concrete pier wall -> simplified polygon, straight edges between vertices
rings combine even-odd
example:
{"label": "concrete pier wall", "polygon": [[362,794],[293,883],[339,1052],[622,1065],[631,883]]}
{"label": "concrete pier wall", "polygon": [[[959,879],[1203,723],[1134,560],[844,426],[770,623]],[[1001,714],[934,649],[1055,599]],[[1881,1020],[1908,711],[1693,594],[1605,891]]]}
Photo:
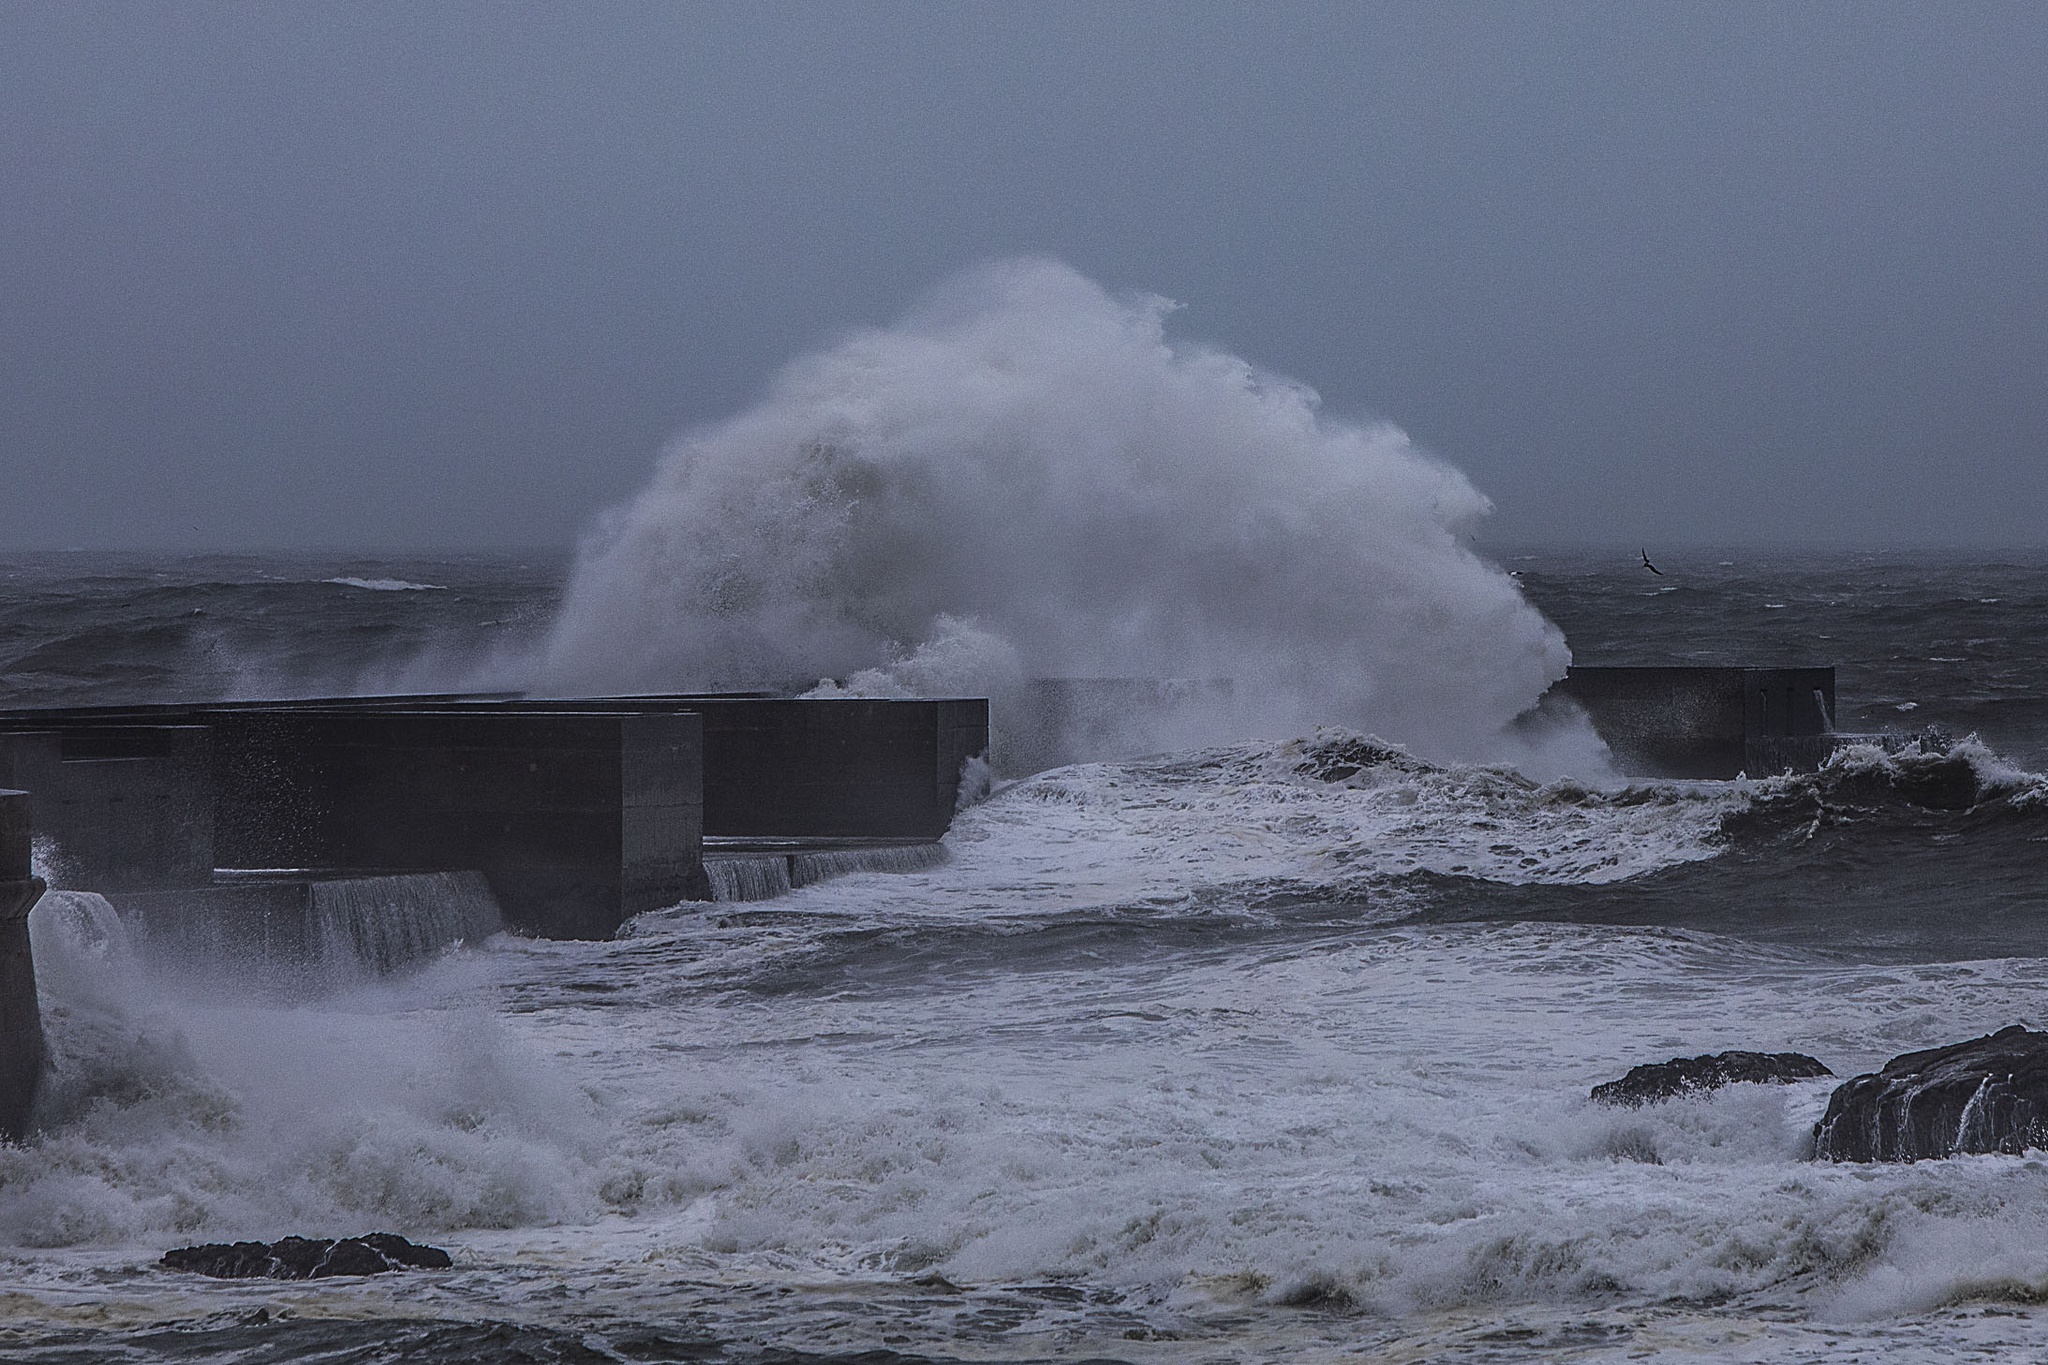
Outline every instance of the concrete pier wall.
{"label": "concrete pier wall", "polygon": [[[742,837],[925,839],[942,835],[956,806],[962,765],[989,750],[989,711],[986,699],[790,699],[751,694],[669,694],[610,698],[524,699],[498,694],[321,699],[271,703],[174,704],[120,708],[71,708],[0,714],[0,729],[31,721],[72,734],[79,730],[142,725],[206,725],[228,732],[266,724],[288,731],[292,716],[317,713],[616,714],[670,715],[688,711],[703,716],[705,743],[703,771],[705,833]],[[246,767],[249,753],[228,740],[215,765],[224,774]],[[288,795],[293,779],[287,755],[267,776],[273,789]],[[228,830],[220,836],[232,847],[239,836]],[[226,865],[247,865],[238,851]]]}
{"label": "concrete pier wall", "polygon": [[647,714],[695,713],[702,717],[704,834],[736,838],[927,840],[942,837],[957,806],[962,770],[967,760],[988,753],[990,724],[987,699],[794,699],[755,694],[674,694],[631,697],[478,702],[479,710],[622,711]]}
{"label": "concrete pier wall", "polygon": [[56,843],[67,881],[105,891],[204,885],[214,867],[211,732],[206,725],[150,725],[125,723],[0,733],[0,785],[34,792],[38,827]]}
{"label": "concrete pier wall", "polygon": [[705,718],[705,832],[711,835],[740,838],[846,838],[936,840],[946,832],[956,809],[963,765],[988,749],[988,703],[981,699],[919,700],[816,699],[804,700],[692,701],[691,706]]}
{"label": "concrete pier wall", "polygon": [[510,925],[551,938],[608,938],[628,916],[702,894],[702,723],[695,715],[453,710],[294,710],[226,712],[216,717],[216,857],[222,867],[419,871],[474,869],[485,873]]}
{"label": "concrete pier wall", "polygon": [[1813,767],[1828,749],[1820,739],[1833,728],[1835,685],[1834,668],[1636,667],[1573,666],[1552,691],[1579,704],[1609,747],[1617,765],[1625,774],[1695,779],[1729,779],[1745,773],[1758,777],[1793,767]]}
{"label": "concrete pier wall", "polygon": [[[213,869],[306,869],[326,872],[482,870],[512,926],[551,937],[605,937],[639,911],[709,894],[702,866],[702,838],[935,841],[950,827],[967,761],[989,750],[986,700],[787,699],[742,695],[532,700],[493,695],[78,708],[0,714],[1,774],[30,774],[71,801],[54,835],[80,872],[66,883],[100,891],[140,892],[207,886]],[[182,822],[130,818],[146,809],[171,810],[176,794],[205,814]]]}
{"label": "concrete pier wall", "polygon": [[26,1135],[32,1106],[47,1063],[47,1049],[42,1024],[27,922],[28,914],[45,889],[42,882],[33,876],[31,861],[31,798],[27,792],[0,790],[0,1140],[19,1141]]}

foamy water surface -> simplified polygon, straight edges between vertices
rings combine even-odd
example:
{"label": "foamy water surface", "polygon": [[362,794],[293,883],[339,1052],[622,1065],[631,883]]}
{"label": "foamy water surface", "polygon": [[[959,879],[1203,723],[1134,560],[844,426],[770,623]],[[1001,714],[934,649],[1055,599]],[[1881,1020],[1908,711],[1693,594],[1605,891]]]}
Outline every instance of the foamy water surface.
{"label": "foamy water surface", "polygon": [[[0,1231],[14,1351],[39,1360],[96,1340],[149,1359],[375,1340],[491,1360],[490,1324],[516,1324],[530,1346],[598,1341],[660,1360],[771,1348],[835,1355],[877,1348],[964,1358],[1466,1358],[1943,1359],[2048,1346],[2034,1303],[2048,1288],[2048,1172],[2037,1159],[1986,1157],[1894,1167],[1814,1165],[1803,1146],[1832,1083],[1731,1090],[1630,1112],[1591,1106],[1586,1089],[1637,1062],[1728,1047],[1811,1051],[1845,1076],[1901,1052],[2031,1018],[2048,966],[2035,957],[1885,963],[1671,927],[1513,921],[1431,923],[1426,902],[1461,881],[1591,889],[1726,858],[1723,816],[1770,793],[1718,784],[1603,791],[1420,763],[1329,731],[1304,740],[1062,770],[1007,787],[959,819],[945,864],[906,874],[847,876],[756,906],[686,906],[642,918],[615,944],[485,941],[412,976],[282,1009],[192,994],[130,959],[116,927],[76,914],[37,922],[61,1068],[44,1136],[0,1155]],[[155,1255],[183,1241],[376,1227],[433,1240],[457,1253],[455,1272],[343,1285],[214,1284],[154,1270]]]}

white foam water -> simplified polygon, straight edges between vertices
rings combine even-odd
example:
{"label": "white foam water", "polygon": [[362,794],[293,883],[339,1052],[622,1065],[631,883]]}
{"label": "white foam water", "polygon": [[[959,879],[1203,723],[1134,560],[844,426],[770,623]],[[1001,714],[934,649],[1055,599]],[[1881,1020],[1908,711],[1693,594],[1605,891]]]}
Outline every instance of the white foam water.
{"label": "white foam water", "polygon": [[[1167,339],[1168,300],[1115,296],[1055,261],[1000,261],[948,283],[893,327],[864,330],[785,369],[758,408],[678,440],[643,493],[608,517],[584,546],[539,671],[542,688],[563,694],[806,686],[824,676],[826,694],[994,696],[1001,720],[1029,678],[1230,679],[1205,707],[1182,707],[1175,745],[1338,722],[1384,734],[1435,755],[1522,757],[1527,744],[1504,731],[1565,669],[1564,638],[1527,603],[1513,579],[1472,552],[1469,533],[1490,506],[1464,477],[1388,426],[1332,419],[1309,389],[1225,353]],[[1551,765],[1597,762],[1598,744],[1581,730],[1551,740]]]}
{"label": "white foam water", "polygon": [[537,1055],[486,1008],[476,952],[451,955],[410,976],[378,980],[300,1003],[276,1003],[217,976],[210,991],[196,995],[181,972],[165,978],[102,896],[54,891],[32,912],[30,928],[53,1062],[34,1114],[38,1134],[23,1148],[0,1147],[0,1237],[10,1270],[65,1273],[70,1263],[23,1255],[24,1250],[159,1242],[194,1233],[272,1237],[290,1228],[370,1221],[414,1226],[510,1226],[590,1216],[600,1210],[606,1128],[599,1104]]}
{"label": "white foam water", "polygon": [[445,585],[414,582],[392,578],[367,579],[356,577],[337,577],[323,580],[328,585],[345,586],[368,591],[390,592],[445,591]]}
{"label": "white foam water", "polygon": [[[244,1307],[553,1323],[600,1340],[613,1324],[689,1321],[720,1340],[831,1353],[904,1343],[949,1356],[1545,1358],[1672,1350],[1702,1359],[1940,1358],[1959,1341],[2037,1349],[2048,1337],[2028,1306],[2048,1290],[2048,1171],[2023,1157],[1870,1168],[1811,1164],[1803,1149],[1830,1083],[1738,1088],[1635,1111],[1593,1107],[1585,1092],[1636,1062],[1728,1047],[1810,1051],[1846,1075],[1902,1051],[2026,1018],[2048,983],[2040,960],[1875,966],[1670,929],[1554,924],[1412,924],[1375,903],[1375,886],[1418,870],[1512,884],[1593,885],[1715,856],[1717,820],[1745,800],[1740,787],[1672,785],[1608,792],[1423,761],[1348,731],[1067,770],[1010,785],[960,815],[939,865],[819,880],[766,905],[687,906],[643,917],[612,945],[493,940],[408,978],[287,1008],[161,992],[126,954],[118,921],[82,900],[36,924],[60,1069],[35,1143],[0,1152],[0,1242],[18,1321],[50,1327],[86,1308],[111,1322]],[[459,1253],[454,1275],[370,1289],[344,1307],[335,1287],[176,1287],[134,1269],[176,1241],[373,1227],[431,1237]]]}

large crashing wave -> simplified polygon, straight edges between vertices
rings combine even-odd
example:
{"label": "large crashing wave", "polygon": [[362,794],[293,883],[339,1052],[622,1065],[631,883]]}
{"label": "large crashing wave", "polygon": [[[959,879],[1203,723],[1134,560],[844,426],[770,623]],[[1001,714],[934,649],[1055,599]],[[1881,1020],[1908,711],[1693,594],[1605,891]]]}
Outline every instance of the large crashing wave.
{"label": "large crashing wave", "polygon": [[804,686],[828,677],[880,695],[1006,695],[1025,677],[1231,679],[1232,725],[1239,734],[1341,722],[1446,757],[1499,754],[1502,729],[1565,669],[1563,636],[1465,542],[1490,505],[1461,473],[1417,450],[1398,429],[1328,419],[1311,390],[1222,352],[1166,339],[1167,299],[1117,297],[1058,262],[1023,258],[957,277],[894,327],[859,332],[786,368],[756,408],[678,441],[634,502],[611,513],[585,545],[540,668],[541,690],[601,692]]}

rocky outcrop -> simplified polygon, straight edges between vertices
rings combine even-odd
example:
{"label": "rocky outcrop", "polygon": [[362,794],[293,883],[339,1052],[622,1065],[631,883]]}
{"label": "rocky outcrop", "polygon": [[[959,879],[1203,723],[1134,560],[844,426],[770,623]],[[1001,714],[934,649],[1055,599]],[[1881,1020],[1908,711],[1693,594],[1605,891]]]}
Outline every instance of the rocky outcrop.
{"label": "rocky outcrop", "polygon": [[185,1247],[167,1252],[160,1261],[165,1268],[223,1278],[315,1279],[342,1276],[363,1276],[404,1269],[448,1269],[453,1262],[442,1249],[417,1244],[391,1233],[372,1233],[360,1237],[335,1240],[288,1237],[273,1243],[243,1242]]}
{"label": "rocky outcrop", "polygon": [[1593,1101],[1613,1105],[1638,1106],[1683,1095],[1713,1090],[1734,1083],[1782,1084],[1834,1074],[1814,1057],[1792,1052],[1766,1053],[1737,1050],[1633,1067],[1622,1079],[1595,1086],[1591,1092]]}
{"label": "rocky outcrop", "polygon": [[1815,1157],[1832,1161],[1907,1161],[1977,1153],[2016,1153],[2048,1145],[2048,1035],[2016,1025],[1979,1039],[1894,1057],[1877,1073],[1858,1076],[1838,1087],[1814,1132]]}

